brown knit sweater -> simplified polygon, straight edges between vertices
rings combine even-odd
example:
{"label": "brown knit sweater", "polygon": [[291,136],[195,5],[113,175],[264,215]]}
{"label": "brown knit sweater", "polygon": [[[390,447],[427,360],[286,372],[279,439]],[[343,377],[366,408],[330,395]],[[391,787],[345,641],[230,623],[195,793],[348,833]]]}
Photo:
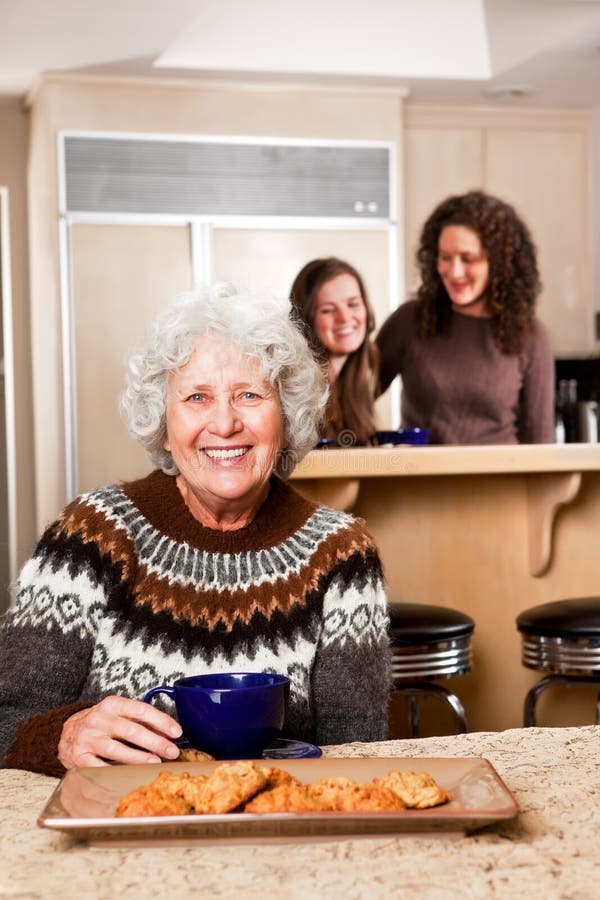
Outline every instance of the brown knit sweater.
{"label": "brown knit sweater", "polygon": [[178,677],[212,671],[264,671],[285,674],[291,681],[284,733],[289,737],[325,744],[357,740],[378,740],[385,736],[390,669],[385,597],[379,556],[363,524],[346,514],[310,503],[288,485],[274,477],[268,497],[252,524],[238,531],[220,532],[205,528],[190,515],[172,477],[156,472],[137,482],[97,490],[77,498],[46,531],[20,576],[17,601],[0,630],[0,752],[6,765],[57,775],[62,773],[56,750],[64,721],[77,710],[113,693],[141,698],[151,686],[171,683]]}
{"label": "brown knit sweater", "polygon": [[549,443],[554,441],[553,360],[548,334],[542,323],[536,320],[534,332],[527,340],[523,351],[518,355],[504,355],[496,344],[490,319],[453,313],[448,332],[434,337],[422,337],[418,332],[415,301],[408,301],[393,312],[383,325],[376,340],[380,351],[380,391],[384,392],[397,374],[402,377],[402,426],[428,428],[430,444],[490,444]]}

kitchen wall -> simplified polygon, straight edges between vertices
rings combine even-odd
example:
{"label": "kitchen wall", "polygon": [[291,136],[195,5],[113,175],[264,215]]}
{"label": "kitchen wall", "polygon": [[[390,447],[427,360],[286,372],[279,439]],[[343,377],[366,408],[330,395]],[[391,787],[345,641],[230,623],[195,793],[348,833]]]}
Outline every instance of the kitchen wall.
{"label": "kitchen wall", "polygon": [[[33,447],[32,384],[29,298],[27,193],[28,115],[20,98],[0,96],[0,184],[9,189],[13,317],[14,367],[16,424],[17,496],[17,560],[18,566],[30,555],[36,535]],[[6,604],[8,583],[6,573],[0,573],[0,612]],[[4,471],[4,455],[1,466]],[[3,446],[0,453],[6,453]]]}
{"label": "kitchen wall", "polygon": [[[591,198],[591,229],[592,263],[593,303],[594,309],[600,315],[600,106],[591,112],[590,117],[590,169],[589,173]],[[596,338],[600,340],[600,334],[596,333]]]}

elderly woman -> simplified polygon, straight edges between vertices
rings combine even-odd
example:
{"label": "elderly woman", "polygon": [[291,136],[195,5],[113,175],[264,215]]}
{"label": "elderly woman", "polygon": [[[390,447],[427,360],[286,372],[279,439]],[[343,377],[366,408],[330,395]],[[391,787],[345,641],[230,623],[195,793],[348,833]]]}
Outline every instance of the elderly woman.
{"label": "elderly woman", "polygon": [[291,684],[284,732],[287,737],[324,744],[384,737],[389,679],[386,608],[380,562],[372,540],[361,523],[347,514],[310,503],[284,481],[295,463],[316,443],[319,418],[326,404],[328,388],[305,340],[291,320],[289,303],[241,295],[225,284],[203,293],[185,296],[157,319],[148,349],[130,358],[128,386],[122,401],[131,432],[142,442],[156,470],[140,480],[95,490],[76,498],[47,530],[20,575],[17,602],[2,628],[0,652],[0,749],[5,765],[59,775],[69,767],[156,762],[177,758],[181,727],[169,714],[139,700],[150,687],[187,675],[224,671],[263,671],[288,675]]}
{"label": "elderly woman", "polygon": [[380,388],[383,392],[399,373],[402,378],[402,425],[428,428],[431,444],[494,444],[545,443],[554,441],[554,385],[553,360],[548,333],[535,314],[540,285],[535,246],[525,223],[510,204],[481,191],[473,191],[449,197],[437,206],[423,226],[417,256],[421,280],[415,299],[401,305],[384,323],[376,339],[380,352]]}

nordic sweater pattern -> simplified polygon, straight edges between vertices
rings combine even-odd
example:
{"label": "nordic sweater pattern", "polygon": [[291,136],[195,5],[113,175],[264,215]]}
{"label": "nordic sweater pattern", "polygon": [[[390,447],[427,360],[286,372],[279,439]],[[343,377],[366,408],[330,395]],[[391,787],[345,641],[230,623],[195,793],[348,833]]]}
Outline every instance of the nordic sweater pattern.
{"label": "nordic sweater pattern", "polygon": [[[33,556],[21,571],[16,603],[0,631],[0,755],[14,741],[5,763],[49,772],[56,761],[56,745],[64,721],[81,703],[92,704],[112,693],[141,698],[148,689],[186,675],[222,671],[267,671],[291,678],[285,735],[322,744],[384,738],[390,671],[385,592],[379,556],[363,524],[346,513],[313,504],[275,477],[268,497],[252,524],[235,532],[218,532],[203,527],[189,514],[172,477],[156,472],[136,482],[96,490],[78,497],[44,533]],[[163,708],[174,713],[165,698]]]}

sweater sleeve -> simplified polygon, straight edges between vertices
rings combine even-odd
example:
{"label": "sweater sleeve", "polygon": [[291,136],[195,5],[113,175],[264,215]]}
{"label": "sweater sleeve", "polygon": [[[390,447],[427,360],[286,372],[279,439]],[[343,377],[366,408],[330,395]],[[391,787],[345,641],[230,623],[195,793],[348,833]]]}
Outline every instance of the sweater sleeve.
{"label": "sweater sleeve", "polygon": [[541,322],[536,321],[536,329],[529,344],[523,376],[523,380],[519,403],[518,437],[519,443],[553,443],[555,439],[554,418],[554,387],[553,356],[548,334]]}
{"label": "sweater sleeve", "polygon": [[35,716],[22,722],[17,728],[16,735],[4,758],[3,763],[6,768],[22,769],[60,778],[66,770],[58,758],[57,751],[64,723],[75,713],[92,705],[91,703],[80,701]]}
{"label": "sweater sleeve", "polygon": [[[88,548],[87,559],[80,543],[71,535],[68,540],[56,523],[46,531],[33,556],[25,565],[20,575],[15,606],[7,614],[0,628],[0,759],[4,760],[7,750],[13,743],[18,727],[29,719],[26,736],[15,751],[9,754],[10,765],[35,769],[36,758],[54,759],[63,722],[75,709],[63,716],[59,709],[81,700],[82,690],[88,674],[97,630],[106,602],[102,581],[95,573],[98,569]],[[55,709],[57,715],[51,721],[61,724],[57,731],[42,714],[50,714]]]}
{"label": "sweater sleeve", "polygon": [[401,373],[401,361],[398,343],[399,339],[398,330],[399,326],[398,319],[398,312],[396,309],[383,324],[376,338],[376,342],[379,352],[379,376],[378,395],[383,394],[397,375]]}
{"label": "sweater sleeve", "polygon": [[417,327],[416,322],[416,301],[407,301],[392,312],[383,324],[376,338],[376,342],[379,352],[379,395],[383,394],[398,375],[402,376],[406,361],[407,350],[415,340]]}
{"label": "sweater sleeve", "polygon": [[387,710],[391,679],[391,659],[388,632],[387,606],[380,561],[375,547],[370,543],[365,551],[356,553],[334,572],[324,599],[322,633],[313,670],[312,686],[317,726],[316,741],[323,745],[359,741],[384,740],[387,734]]}

